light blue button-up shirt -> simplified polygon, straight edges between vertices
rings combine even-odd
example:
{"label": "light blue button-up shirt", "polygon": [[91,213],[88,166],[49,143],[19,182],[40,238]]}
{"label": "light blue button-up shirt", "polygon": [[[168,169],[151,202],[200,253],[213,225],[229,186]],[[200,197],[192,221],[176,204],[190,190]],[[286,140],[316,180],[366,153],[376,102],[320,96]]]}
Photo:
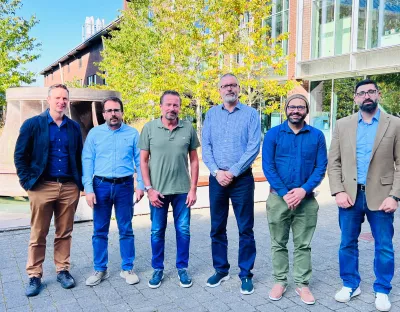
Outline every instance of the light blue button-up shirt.
{"label": "light blue button-up shirt", "polygon": [[362,184],[366,184],[366,179],[370,162],[371,160],[371,155],[378,126],[380,114],[379,108],[376,113],[372,119],[371,123],[367,123],[363,121],[362,116],[360,111],[358,115],[357,140],[356,145],[357,169],[357,183]]}
{"label": "light blue button-up shirt", "polygon": [[137,130],[123,123],[120,128],[116,130],[111,130],[106,123],[91,129],[86,139],[82,153],[83,176],[82,179],[86,193],[94,193],[92,181],[94,175],[109,178],[118,178],[133,175],[136,168],[137,178],[137,189],[144,189],[140,167],[140,149],[138,148],[139,134]]}
{"label": "light blue button-up shirt", "polygon": [[218,169],[229,170],[234,176],[238,176],[250,167],[260,150],[261,130],[259,116],[256,110],[249,106],[238,103],[232,112],[227,111],[222,104],[213,107],[207,112],[203,127],[202,140],[202,154],[203,160],[211,173]]}

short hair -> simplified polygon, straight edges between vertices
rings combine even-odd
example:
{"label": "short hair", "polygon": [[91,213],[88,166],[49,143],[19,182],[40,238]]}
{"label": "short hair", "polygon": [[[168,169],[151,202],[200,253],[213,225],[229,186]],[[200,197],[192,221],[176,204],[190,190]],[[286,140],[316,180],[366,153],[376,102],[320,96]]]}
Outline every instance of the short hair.
{"label": "short hair", "polygon": [[225,73],[227,74],[222,75],[219,80],[218,84],[218,88],[222,87],[221,86],[221,80],[226,77],[234,77],[238,82],[239,85],[239,81],[237,77],[238,76],[233,75],[235,74],[229,73]]}
{"label": "short hair", "polygon": [[167,90],[165,91],[164,91],[160,98],[160,105],[164,104],[163,103],[163,100],[166,95],[173,95],[178,97],[181,104],[182,101],[180,95],[177,91],[171,90]]}
{"label": "short hair", "polygon": [[52,90],[57,88],[61,88],[67,91],[67,92],[69,96],[69,91],[66,85],[62,84],[53,84],[55,85],[51,85],[48,90],[48,95],[50,98],[51,92]]}
{"label": "short hair", "polygon": [[372,84],[375,86],[378,91],[379,91],[379,88],[376,82],[376,81],[369,79],[365,79],[361,81],[356,84],[355,88],[354,93],[357,93],[357,89],[361,86],[365,85]]}
{"label": "short hair", "polygon": [[120,104],[121,112],[123,112],[123,104],[120,98],[113,96],[109,97],[108,97],[104,99],[103,100],[101,103],[102,110],[104,113],[104,107],[106,103],[106,102],[111,101],[116,102]]}

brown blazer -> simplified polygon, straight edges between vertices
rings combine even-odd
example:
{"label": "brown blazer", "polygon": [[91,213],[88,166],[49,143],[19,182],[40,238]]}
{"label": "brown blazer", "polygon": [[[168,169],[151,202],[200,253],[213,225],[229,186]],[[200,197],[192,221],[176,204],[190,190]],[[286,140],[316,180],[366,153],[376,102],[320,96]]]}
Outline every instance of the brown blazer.
{"label": "brown blazer", "polygon": [[[391,195],[393,195],[400,198],[400,118],[385,113],[381,110],[378,127],[371,155],[371,161],[368,170],[366,184],[366,197],[369,210],[378,210],[384,199]],[[330,187],[332,196],[340,192],[346,192],[355,203],[357,192],[357,174],[356,151],[356,140],[358,121],[358,113],[357,113],[337,121],[330,147],[328,162],[328,171]]]}

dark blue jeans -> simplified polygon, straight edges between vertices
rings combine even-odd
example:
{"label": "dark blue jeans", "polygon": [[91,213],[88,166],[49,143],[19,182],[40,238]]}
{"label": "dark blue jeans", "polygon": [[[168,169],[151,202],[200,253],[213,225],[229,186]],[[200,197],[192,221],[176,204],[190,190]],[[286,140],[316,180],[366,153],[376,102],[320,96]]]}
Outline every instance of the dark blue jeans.
{"label": "dark blue jeans", "polygon": [[221,186],[216,179],[211,174],[209,180],[209,190],[211,223],[211,230],[210,235],[212,243],[212,251],[213,265],[216,271],[222,273],[228,273],[230,266],[228,259],[227,251],[228,243],[226,231],[227,222],[229,211],[229,199],[231,199],[239,231],[239,245],[238,262],[240,270],[239,277],[247,277],[251,278],[253,275],[251,271],[254,265],[256,254],[256,248],[253,229],[254,223],[254,179],[251,171],[249,171],[234,179],[232,183],[226,187]]}
{"label": "dark blue jeans", "polygon": [[185,203],[187,198],[187,193],[182,194],[164,195],[164,198],[160,200],[163,202],[163,206],[160,208],[155,207],[150,204],[151,219],[152,223],[151,228],[152,265],[153,269],[164,269],[165,232],[167,226],[168,208],[171,203],[173,211],[174,222],[176,234],[176,245],[177,249],[176,260],[176,268],[178,269],[187,268],[189,259],[190,233],[190,210]]}
{"label": "dark blue jeans", "polygon": [[364,220],[366,214],[375,242],[374,272],[376,277],[373,288],[375,292],[387,294],[391,291],[391,283],[394,273],[394,253],[392,240],[394,232],[393,223],[394,217],[394,213],[386,213],[383,211],[372,211],[368,209],[364,191],[358,190],[356,201],[353,207],[345,209],[339,207],[339,223],[341,230],[341,243],[339,253],[340,276],[343,281],[343,285],[354,290],[359,286],[361,280],[359,272],[359,261],[358,238],[361,231],[361,225]]}
{"label": "dark blue jeans", "polygon": [[119,232],[120,254],[122,259],[121,270],[132,270],[135,257],[134,236],[132,227],[133,209],[133,194],[134,190],[133,183],[133,179],[117,184],[104,181],[99,178],[95,177],[93,181],[93,185],[97,203],[94,207],[93,212],[93,217],[94,233],[92,239],[94,262],[94,269],[97,271],[104,271],[107,269],[108,257],[108,237],[112,208],[114,206]]}

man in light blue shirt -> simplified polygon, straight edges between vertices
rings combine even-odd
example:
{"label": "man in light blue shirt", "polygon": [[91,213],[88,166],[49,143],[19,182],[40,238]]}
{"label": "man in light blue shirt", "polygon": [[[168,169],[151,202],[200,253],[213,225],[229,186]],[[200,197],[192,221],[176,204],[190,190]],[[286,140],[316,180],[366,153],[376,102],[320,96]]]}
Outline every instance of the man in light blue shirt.
{"label": "man in light blue shirt", "polygon": [[215,274],[208,279],[207,286],[212,287],[218,286],[221,282],[229,279],[229,265],[227,255],[227,247],[228,243],[226,232],[227,219],[229,212],[229,199],[231,199],[239,230],[239,255],[238,260],[240,269],[241,289],[241,294],[250,294],[254,292],[251,272],[253,268],[256,255],[256,249],[253,230],[254,222],[254,179],[252,174],[251,165],[259,152],[261,135],[259,115],[255,109],[240,103],[238,97],[240,90],[239,82],[233,74],[226,74],[220,78],[219,91],[224,103],[213,107],[207,112],[204,124],[202,140],[203,152],[203,160],[210,171],[209,186],[211,225],[212,255]]}
{"label": "man in light blue shirt", "polygon": [[108,255],[108,235],[112,209],[114,205],[116,219],[118,224],[120,240],[120,253],[122,260],[120,276],[125,279],[128,284],[135,284],[139,282],[139,278],[133,271],[133,265],[135,257],[134,236],[132,227],[134,186],[133,175],[136,169],[137,177],[136,202],[140,201],[144,194],[144,188],[140,168],[140,151],[138,147],[139,135],[138,131],[122,122],[123,112],[123,105],[120,99],[115,97],[110,97],[102,101],[103,113],[106,123],[92,129],[88,135],[82,152],[83,180],[88,205],[93,209],[93,219],[94,233],[92,239],[95,273],[86,280],[86,285],[94,286],[110,276],[107,271]]}
{"label": "man in light blue shirt", "polygon": [[380,110],[378,109],[370,122],[364,121],[360,110],[358,113],[358,121],[357,134],[356,149],[357,171],[357,180],[359,184],[366,184],[366,178],[368,171],[369,166],[371,159],[371,155],[378,126],[380,114]]}

